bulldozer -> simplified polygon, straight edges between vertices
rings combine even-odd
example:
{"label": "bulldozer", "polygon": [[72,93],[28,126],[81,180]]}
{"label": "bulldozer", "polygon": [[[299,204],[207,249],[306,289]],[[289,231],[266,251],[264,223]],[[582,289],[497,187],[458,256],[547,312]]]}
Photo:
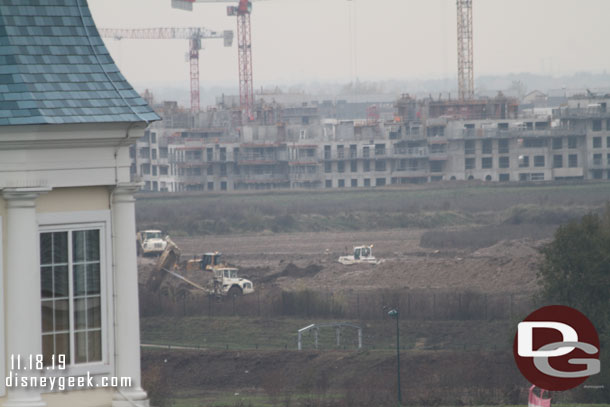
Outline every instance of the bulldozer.
{"label": "bulldozer", "polygon": [[372,253],[373,245],[364,245],[360,246],[355,246],[353,251],[353,255],[341,256],[339,257],[338,262],[344,265],[361,264],[371,264],[376,265],[381,263],[384,261],[374,257]]}
{"label": "bulldozer", "polygon": [[200,258],[196,258],[188,260],[185,265],[186,271],[192,271],[199,270],[210,271],[217,267],[222,265],[221,259],[223,255],[219,252],[211,252],[209,253],[204,253]]}
{"label": "bulldozer", "polygon": [[[148,288],[154,292],[158,291],[167,273],[182,280],[197,289],[218,297],[222,297],[226,296],[231,297],[249,294],[255,291],[251,281],[238,276],[238,269],[225,265],[221,262],[222,254],[219,252],[214,252],[206,253],[199,257],[180,263],[181,250],[177,246],[169,237],[166,248],[159,258],[156,266],[147,283]],[[188,279],[179,273],[182,272],[202,271],[202,276],[206,281],[202,286]]]}

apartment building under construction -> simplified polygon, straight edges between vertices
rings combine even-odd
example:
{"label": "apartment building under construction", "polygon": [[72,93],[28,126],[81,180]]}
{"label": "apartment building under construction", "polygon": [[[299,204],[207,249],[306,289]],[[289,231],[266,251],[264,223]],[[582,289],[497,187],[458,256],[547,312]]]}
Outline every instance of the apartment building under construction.
{"label": "apartment building under construction", "polygon": [[496,182],[546,181],[572,179],[610,179],[610,95],[573,97],[566,105],[541,114],[521,113],[516,100],[499,95],[494,98],[467,101],[419,99],[404,95],[396,101],[393,120],[383,120],[372,114],[367,119],[353,120],[329,119],[323,116],[319,105],[309,104],[287,108],[276,105],[259,106],[256,111],[256,121],[244,126],[232,126],[231,111],[208,111],[204,118],[176,120],[174,113],[170,122],[181,122],[192,127],[177,128],[162,124],[149,130],[132,150],[132,175],[145,182],[145,189],[151,191],[222,191],[287,188],[355,188],[459,180],[478,180]]}

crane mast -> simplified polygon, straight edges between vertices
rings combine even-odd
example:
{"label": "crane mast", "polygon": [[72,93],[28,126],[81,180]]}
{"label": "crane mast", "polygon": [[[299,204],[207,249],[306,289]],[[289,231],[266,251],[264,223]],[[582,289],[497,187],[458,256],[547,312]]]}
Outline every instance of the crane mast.
{"label": "crane mast", "polygon": [[238,57],[240,104],[244,118],[251,121],[254,120],[253,113],[254,99],[252,61],[251,27],[250,24],[251,2],[247,0],[240,0],[239,6],[229,6],[226,13],[230,16],[237,16]]}
{"label": "crane mast", "polygon": [[184,28],[168,27],[161,27],[159,28],[129,29],[113,28],[101,28],[98,30],[101,36],[107,38],[113,38],[117,40],[128,39],[189,39],[189,45],[190,82],[191,96],[191,111],[195,113],[200,110],[199,69],[199,52],[202,48],[201,39],[224,39],[224,46],[231,46],[233,38],[233,32],[229,30],[221,32],[212,31],[202,27],[188,27]]}
{"label": "crane mast", "polygon": [[472,0],[456,0],[457,8],[457,38],[458,60],[458,91],[460,100],[473,99],[474,95],[473,55],[473,35],[472,12]]}
{"label": "crane mast", "polygon": [[[240,108],[242,112],[242,120],[249,121],[254,120],[254,93],[253,82],[252,59],[252,51],[251,32],[250,15],[252,11],[252,0],[239,0],[237,6],[227,6],[227,15],[237,17],[238,58],[239,85],[240,99]],[[188,11],[192,11],[193,7],[193,3],[233,3],[238,0],[172,0],[172,7]]]}

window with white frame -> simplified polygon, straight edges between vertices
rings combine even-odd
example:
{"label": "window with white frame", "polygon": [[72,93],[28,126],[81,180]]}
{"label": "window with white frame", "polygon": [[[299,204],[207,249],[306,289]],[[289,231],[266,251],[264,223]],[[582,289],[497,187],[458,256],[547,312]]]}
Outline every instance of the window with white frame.
{"label": "window with white frame", "polygon": [[104,361],[104,319],[102,314],[105,307],[105,300],[103,291],[104,269],[105,264],[103,254],[104,230],[103,224],[63,227],[50,229],[43,228],[40,233],[40,256],[43,360],[45,364],[52,364],[52,355],[65,355],[66,364],[76,365],[81,364],[100,363]]}

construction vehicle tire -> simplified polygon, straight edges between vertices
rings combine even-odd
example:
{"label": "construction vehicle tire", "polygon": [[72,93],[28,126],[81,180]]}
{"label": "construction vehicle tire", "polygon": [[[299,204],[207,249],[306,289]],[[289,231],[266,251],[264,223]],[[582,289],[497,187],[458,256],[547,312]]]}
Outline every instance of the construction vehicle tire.
{"label": "construction vehicle tire", "polygon": [[238,286],[232,286],[229,290],[227,295],[231,298],[234,297],[238,297],[242,295],[243,293],[242,289]]}

